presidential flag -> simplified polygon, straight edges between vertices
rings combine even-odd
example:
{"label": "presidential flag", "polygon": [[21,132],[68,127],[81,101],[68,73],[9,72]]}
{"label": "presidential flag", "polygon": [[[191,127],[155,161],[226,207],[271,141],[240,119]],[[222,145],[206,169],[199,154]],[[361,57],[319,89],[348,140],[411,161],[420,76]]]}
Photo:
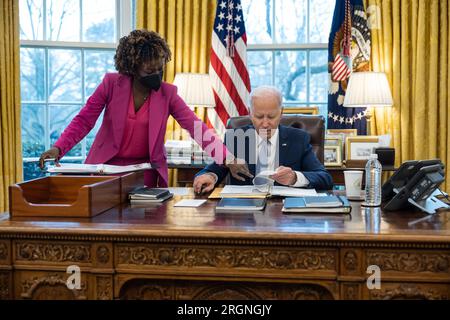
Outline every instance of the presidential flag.
{"label": "presidential flag", "polygon": [[365,71],[369,71],[371,34],[367,23],[367,19],[362,0],[336,0],[335,8],[329,40],[328,60],[329,72],[328,115],[328,129],[353,128],[357,128],[359,136],[367,133],[366,122],[366,108],[344,108],[343,104],[349,78],[352,72]]}
{"label": "presidential flag", "polygon": [[213,89],[216,106],[208,109],[208,117],[207,122],[208,126],[213,128],[222,136],[224,135],[227,122],[230,117],[239,116],[248,114],[249,93],[251,89],[249,75],[247,67],[247,42],[242,8],[240,0],[218,0],[213,32],[212,33],[212,44],[210,60],[209,73]]}

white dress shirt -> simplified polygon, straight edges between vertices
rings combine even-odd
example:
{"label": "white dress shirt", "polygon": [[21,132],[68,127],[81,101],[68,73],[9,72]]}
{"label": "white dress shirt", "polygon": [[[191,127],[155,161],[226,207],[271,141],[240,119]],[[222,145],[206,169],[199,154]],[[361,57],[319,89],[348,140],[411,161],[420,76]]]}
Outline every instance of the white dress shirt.
{"label": "white dress shirt", "polygon": [[[267,170],[271,171],[275,171],[275,169],[279,167],[279,153],[277,152],[279,149],[279,131],[280,130],[276,129],[269,140],[270,142],[268,145],[268,163]],[[299,171],[293,171],[296,175],[297,179],[294,184],[289,186],[296,187],[305,187],[309,184],[309,180]],[[255,129],[256,141],[256,147],[257,145],[256,156],[258,157],[259,153],[259,149],[263,140],[257,133]]]}

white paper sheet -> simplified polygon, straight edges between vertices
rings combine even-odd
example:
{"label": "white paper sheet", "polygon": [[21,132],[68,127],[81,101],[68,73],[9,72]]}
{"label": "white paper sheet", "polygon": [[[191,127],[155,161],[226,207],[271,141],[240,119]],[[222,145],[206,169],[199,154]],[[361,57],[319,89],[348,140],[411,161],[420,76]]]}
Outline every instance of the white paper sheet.
{"label": "white paper sheet", "polygon": [[271,195],[282,196],[300,197],[307,196],[316,196],[318,195],[315,189],[306,189],[289,187],[281,186],[273,186],[271,193]]}
{"label": "white paper sheet", "polygon": [[188,199],[184,199],[182,200],[181,200],[174,205],[174,207],[198,207],[205,203],[208,200],[200,200]]}
{"label": "white paper sheet", "polygon": [[[273,186],[271,190],[271,195],[280,196],[293,196],[297,197],[308,196],[316,196],[318,195],[315,189],[305,189],[289,187],[281,186]],[[255,186],[249,185],[242,186],[238,185],[226,185],[223,189],[221,193],[222,195],[237,194],[265,194],[264,192],[260,192],[256,190]]]}
{"label": "white paper sheet", "polygon": [[[190,190],[189,188],[181,187],[171,187],[167,188],[163,188],[169,190],[169,192],[173,194],[175,196],[187,196],[191,194],[189,190]],[[193,193],[192,194],[193,196]]]}
{"label": "white paper sheet", "polygon": [[244,186],[238,185],[226,185],[223,189],[220,194],[224,195],[227,194],[265,194],[264,192],[260,192],[256,190],[256,188],[252,185],[242,185]]}

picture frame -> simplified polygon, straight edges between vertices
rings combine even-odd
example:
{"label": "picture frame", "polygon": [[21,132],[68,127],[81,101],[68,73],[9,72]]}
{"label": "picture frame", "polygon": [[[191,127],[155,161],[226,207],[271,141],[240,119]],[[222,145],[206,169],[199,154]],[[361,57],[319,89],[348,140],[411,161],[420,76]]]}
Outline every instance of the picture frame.
{"label": "picture frame", "polygon": [[357,136],[357,129],[327,129],[326,133],[330,135],[337,134],[343,134],[346,136]]}
{"label": "picture frame", "polygon": [[369,160],[370,156],[379,145],[379,136],[350,136],[346,138],[346,160]]}
{"label": "picture frame", "polygon": [[338,146],[342,147],[344,140],[342,136],[343,135],[326,135],[324,145],[327,146]]}
{"label": "picture frame", "polygon": [[338,146],[334,145],[324,146],[324,165],[328,167],[335,166],[342,166],[342,155],[341,148]]}
{"label": "picture frame", "polygon": [[324,146],[337,146],[339,147],[341,151],[341,156],[343,160],[344,151],[344,147],[345,137],[341,134],[334,134],[332,135],[326,135],[325,138]]}
{"label": "picture frame", "polygon": [[318,115],[319,113],[319,109],[317,106],[301,107],[297,107],[283,106],[283,110],[282,113],[285,114],[301,114],[314,115]]}

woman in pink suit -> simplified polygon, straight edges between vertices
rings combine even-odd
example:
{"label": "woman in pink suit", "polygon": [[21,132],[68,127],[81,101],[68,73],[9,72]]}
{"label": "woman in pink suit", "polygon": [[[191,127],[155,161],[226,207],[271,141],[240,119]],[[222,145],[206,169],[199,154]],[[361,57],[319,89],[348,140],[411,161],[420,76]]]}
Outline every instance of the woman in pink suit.
{"label": "woman in pink suit", "polygon": [[[171,58],[171,53],[166,41],[155,32],[143,30],[136,30],[120,39],[114,59],[118,73],[108,73],[86,104],[74,118],[51,149],[44,152],[40,158],[40,167],[44,168],[44,159],[51,158],[60,159],[89,133],[94,126],[101,112],[105,110],[103,121],[85,162],[91,164],[127,165],[147,162],[151,162],[157,168],[145,172],[145,184],[150,187],[167,187],[168,173],[164,143],[168,116],[172,115],[183,128],[189,131],[190,135],[217,161],[229,167],[233,176],[239,174],[250,175],[246,164],[237,164],[238,161],[225,161],[228,152],[220,139],[214,134],[212,139],[205,133],[208,129],[178,95],[176,87],[162,81],[163,68]],[[194,136],[194,126],[201,127],[202,137]],[[203,141],[202,136],[207,136],[209,140]]]}

